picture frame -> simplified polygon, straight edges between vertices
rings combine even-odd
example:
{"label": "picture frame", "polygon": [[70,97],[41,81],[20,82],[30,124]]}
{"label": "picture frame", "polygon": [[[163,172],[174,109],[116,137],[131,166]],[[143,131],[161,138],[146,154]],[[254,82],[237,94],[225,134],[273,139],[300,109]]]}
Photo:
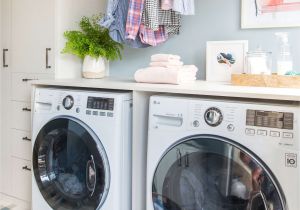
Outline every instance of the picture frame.
{"label": "picture frame", "polygon": [[241,29],[262,28],[267,28],[290,27],[300,27],[300,0],[241,0]]}
{"label": "picture frame", "polygon": [[214,82],[231,82],[231,73],[244,73],[246,52],[248,52],[248,40],[237,40],[235,41],[208,41],[206,48],[206,80]]}

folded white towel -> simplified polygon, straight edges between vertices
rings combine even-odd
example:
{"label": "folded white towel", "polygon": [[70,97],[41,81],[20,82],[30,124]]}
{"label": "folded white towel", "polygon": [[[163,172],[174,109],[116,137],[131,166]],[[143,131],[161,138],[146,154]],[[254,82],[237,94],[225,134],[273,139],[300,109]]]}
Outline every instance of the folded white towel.
{"label": "folded white towel", "polygon": [[156,61],[161,62],[161,61],[163,62],[167,62],[172,60],[176,60],[180,61],[181,57],[177,55],[167,54],[156,54],[151,56],[151,61],[154,62],[158,62]]}
{"label": "folded white towel", "polygon": [[148,67],[148,68],[137,70],[134,76],[136,81],[142,83],[151,83],[170,84],[179,84],[188,83],[196,80],[195,73],[182,70],[175,69],[171,69],[160,67]]}
{"label": "folded white towel", "polygon": [[179,71],[188,72],[196,75],[197,71],[198,73],[198,68],[194,65],[185,65],[181,66],[177,67],[179,66],[169,66],[168,69],[176,70]]}
{"label": "folded white towel", "polygon": [[168,67],[166,68],[170,67],[170,68],[174,67],[178,67],[183,66],[183,62],[182,62],[178,60],[171,60],[166,62],[164,61],[160,61],[162,62],[157,61],[155,62],[151,62],[149,65],[152,67]]}

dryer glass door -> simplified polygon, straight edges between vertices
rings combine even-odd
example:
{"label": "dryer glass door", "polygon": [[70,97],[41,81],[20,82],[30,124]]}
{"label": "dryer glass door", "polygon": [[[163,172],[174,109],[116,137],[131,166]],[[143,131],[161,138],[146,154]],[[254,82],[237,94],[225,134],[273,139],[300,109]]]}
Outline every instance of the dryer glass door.
{"label": "dryer glass door", "polygon": [[265,164],[252,153],[246,149],[227,139],[214,136],[198,136],[184,140],[170,148],[162,158],[156,170],[153,178],[152,193],[152,197],[155,210],[285,210],[285,200],[283,196],[282,191],[275,178]]}
{"label": "dryer glass door", "polygon": [[33,152],[33,166],[35,179],[39,189],[43,197],[52,208],[58,210],[94,210],[98,208],[103,204],[109,189],[109,172],[108,161],[103,147],[100,141],[91,130],[80,121],[72,118],[57,118],[47,123],[40,131],[36,139]]}

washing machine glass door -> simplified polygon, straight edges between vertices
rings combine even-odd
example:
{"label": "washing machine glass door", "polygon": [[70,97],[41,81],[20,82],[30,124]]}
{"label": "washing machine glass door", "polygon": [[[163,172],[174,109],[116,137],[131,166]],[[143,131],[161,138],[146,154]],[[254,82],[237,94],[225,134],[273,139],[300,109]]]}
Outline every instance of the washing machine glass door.
{"label": "washing machine glass door", "polygon": [[44,198],[51,207],[56,210],[94,210],[99,208],[105,200],[109,189],[109,169],[107,157],[99,139],[96,136],[87,126],[80,121],[75,119],[62,117],[55,119],[47,123],[40,131],[35,142],[33,154],[33,166],[35,179],[41,193]]}
{"label": "washing machine glass door", "polygon": [[152,193],[153,204],[155,210],[286,210],[285,200],[282,191],[275,178],[266,165],[251,152],[230,140],[214,136],[197,136],[184,140],[177,144],[172,146],[165,154],[158,165],[153,178]]}

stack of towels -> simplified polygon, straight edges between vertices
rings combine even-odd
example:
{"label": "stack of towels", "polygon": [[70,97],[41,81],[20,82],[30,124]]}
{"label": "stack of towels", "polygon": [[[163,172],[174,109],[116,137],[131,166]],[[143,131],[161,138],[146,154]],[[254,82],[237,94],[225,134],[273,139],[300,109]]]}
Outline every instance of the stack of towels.
{"label": "stack of towels", "polygon": [[196,76],[198,69],[195,65],[185,65],[181,60],[180,56],[176,55],[166,54],[156,54],[151,56],[151,61],[149,67],[137,70],[134,76],[136,81],[142,83],[149,83],[172,84],[176,84],[189,83],[196,80]]}

